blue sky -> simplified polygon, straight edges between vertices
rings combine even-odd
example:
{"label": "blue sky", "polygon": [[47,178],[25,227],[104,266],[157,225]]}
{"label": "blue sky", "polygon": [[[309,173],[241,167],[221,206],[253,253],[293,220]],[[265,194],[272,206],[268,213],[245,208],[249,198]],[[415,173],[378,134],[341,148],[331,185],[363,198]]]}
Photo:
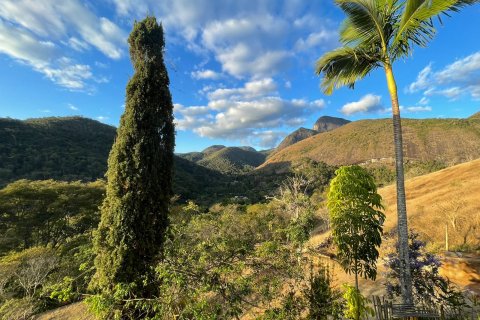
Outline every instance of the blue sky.
{"label": "blue sky", "polygon": [[[377,70],[351,90],[341,89],[326,97],[319,89],[320,79],[314,75],[314,63],[323,53],[338,46],[338,29],[344,15],[328,0],[285,0],[101,0],[91,1],[69,0],[1,0],[0,8],[0,116],[23,119],[35,117],[81,115],[116,126],[123,111],[126,84],[133,72],[128,55],[126,39],[134,21],[153,13],[163,24],[167,42],[165,58],[171,81],[177,127],[176,152],[199,151],[212,144],[251,145],[259,149],[274,147],[286,134],[301,126],[310,128],[320,115],[340,116],[351,120],[389,117],[389,101],[383,70]],[[476,5],[446,19],[428,48],[417,48],[409,59],[397,62],[394,67],[398,84],[403,117],[418,118],[441,117],[467,117],[480,109],[480,6]]]}

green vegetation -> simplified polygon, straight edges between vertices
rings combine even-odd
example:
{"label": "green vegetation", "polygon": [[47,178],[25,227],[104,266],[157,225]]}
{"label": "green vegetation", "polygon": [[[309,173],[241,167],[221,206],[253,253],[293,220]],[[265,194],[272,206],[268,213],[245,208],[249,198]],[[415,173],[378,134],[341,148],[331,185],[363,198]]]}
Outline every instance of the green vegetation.
{"label": "green vegetation", "polygon": [[[337,248],[337,255],[342,266],[347,273],[353,273],[355,277],[355,287],[358,292],[358,275],[375,280],[377,274],[376,263],[379,256],[378,250],[382,241],[382,226],[386,216],[380,210],[384,208],[381,203],[381,197],[378,193],[373,177],[364,169],[358,166],[345,166],[336,171],[336,177],[331,181],[327,205],[330,212],[330,218],[333,240]],[[355,319],[359,319],[358,314]]]}
{"label": "green vegetation", "polygon": [[115,136],[114,128],[89,119],[78,117],[67,117],[65,118],[52,118],[32,119],[24,121],[0,118],[0,186],[4,186],[8,183],[20,179],[40,180],[49,179],[72,181],[76,180],[91,181],[102,178],[106,170],[106,160]]}
{"label": "green vegetation", "polygon": [[[149,298],[157,296],[159,292],[158,286],[152,285],[153,274],[152,269],[161,254],[168,222],[168,214],[172,188],[174,138],[173,113],[173,106],[169,90],[169,78],[163,61],[164,39],[163,30],[154,17],[148,17],[144,20],[135,24],[129,37],[130,55],[135,71],[127,86],[125,111],[122,116],[116,139],[109,156],[108,163],[106,195],[101,210],[101,219],[94,241],[96,273],[91,282],[91,286],[101,297],[124,296],[125,288],[134,296]],[[106,318],[137,318],[149,315],[137,309],[129,309],[127,304],[120,302],[112,307]]]}
{"label": "green vegetation", "polygon": [[19,180],[0,190],[0,256],[12,250],[27,249],[36,246],[48,246],[57,247],[79,234],[83,234],[97,226],[99,219],[98,208],[104,196],[104,183],[100,181],[88,183],[72,182],[59,182],[52,180],[37,181]]}

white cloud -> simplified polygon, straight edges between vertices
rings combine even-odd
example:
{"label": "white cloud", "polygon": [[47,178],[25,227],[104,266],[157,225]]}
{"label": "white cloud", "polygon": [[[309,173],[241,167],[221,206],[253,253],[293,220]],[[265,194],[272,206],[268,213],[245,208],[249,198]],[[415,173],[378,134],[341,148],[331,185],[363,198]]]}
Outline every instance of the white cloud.
{"label": "white cloud", "polygon": [[334,30],[329,30],[325,29],[318,32],[313,32],[308,35],[305,39],[301,38],[295,43],[295,51],[306,51],[312,48],[320,45],[328,48],[329,47],[336,43],[338,31]]}
{"label": "white cloud", "polygon": [[429,100],[430,101],[427,97],[423,97],[419,100],[418,104],[421,105],[425,105],[429,104]]}
{"label": "white cloud", "polygon": [[77,111],[79,110],[77,107],[72,104],[68,104],[68,107],[70,110]]}
{"label": "white cloud", "polygon": [[[194,52],[204,55],[212,55],[221,65],[222,72],[240,79],[261,78],[274,76],[291,67],[294,60],[301,58],[294,55],[292,48],[303,50],[310,48],[328,49],[335,42],[331,39],[336,37],[338,25],[319,15],[324,12],[325,5],[322,1],[299,0],[282,1],[272,0],[241,1],[235,0],[164,0],[160,1],[150,0],[137,1],[129,0],[111,0],[116,6],[117,13],[127,17],[141,17],[148,13],[155,13],[163,23],[170,42],[182,43]],[[302,51],[303,56],[308,53]],[[314,52],[315,56],[321,52]]]}
{"label": "white cloud", "polygon": [[348,115],[361,112],[383,112],[385,109],[381,103],[381,96],[371,94],[367,94],[358,101],[345,104],[340,110],[343,114]]}
{"label": "white cloud", "polygon": [[250,138],[247,142],[260,147],[265,148],[271,148],[278,145],[278,143],[288,134],[282,131],[277,131],[267,130],[269,131],[253,132]]}
{"label": "white cloud", "polygon": [[442,69],[434,72],[430,64],[421,71],[417,77],[416,81],[411,84],[407,91],[411,93],[421,91],[426,95],[440,95],[448,98],[454,100],[464,95],[469,96],[474,99],[480,99],[480,82],[477,80],[480,79],[480,51],[456,61],[446,66]]}
{"label": "white cloud", "polygon": [[38,41],[29,31],[18,29],[11,25],[0,21],[0,53],[6,54],[20,62],[30,66],[36,71],[42,73],[49,79],[61,86],[73,90],[83,90],[87,89],[87,85],[86,81],[93,78],[90,66],[82,64],[76,63],[72,60],[58,55],[56,51],[56,45],[50,42]]}
{"label": "white cloud", "polygon": [[97,116],[96,119],[102,122],[104,122],[110,118],[106,116]]}
{"label": "white cloud", "polygon": [[258,146],[265,147],[273,147],[284,134],[277,128],[286,127],[291,128],[300,126],[304,123],[307,116],[323,108],[326,103],[322,100],[309,101],[301,99],[283,99],[278,95],[276,82],[269,78],[247,82],[243,87],[218,89],[210,92],[208,96],[209,100],[208,104],[203,106],[192,106],[188,107],[178,104],[173,107],[177,121],[177,129],[182,130],[191,130],[201,136],[206,137],[245,141],[249,141]]}
{"label": "white cloud", "polygon": [[431,62],[430,64],[420,71],[415,82],[411,83],[408,89],[408,91],[412,93],[417,92],[420,90],[430,87],[431,83],[431,79],[430,79],[432,72]]}
{"label": "white cloud", "polygon": [[425,112],[432,111],[432,108],[429,106],[411,106],[409,107],[401,107],[402,110],[407,112],[410,113]]}
{"label": "white cloud", "polygon": [[19,0],[3,0],[0,4],[0,52],[30,67],[34,70],[43,74],[54,83],[71,90],[80,91],[92,91],[91,81],[102,83],[109,80],[105,77],[94,77],[91,66],[71,59],[72,50],[82,52],[95,48],[111,59],[121,58],[124,54],[126,43],[126,33],[110,20],[104,17],[99,17],[88,7],[77,0],[62,1],[50,0],[39,1]]}
{"label": "white cloud", "polygon": [[205,70],[201,70],[193,71],[191,74],[194,79],[206,79],[217,80],[223,76],[219,73],[212,70],[207,69]]}
{"label": "white cloud", "polygon": [[271,94],[276,92],[277,88],[276,84],[272,78],[266,78],[264,79],[247,82],[244,87],[240,88],[223,88],[217,89],[209,93],[208,95],[211,100],[232,99],[248,99],[257,98]]}
{"label": "white cloud", "polygon": [[64,41],[71,44],[76,51],[80,48],[86,49],[88,45],[93,46],[107,56],[113,59],[117,59],[122,56],[126,42],[126,33],[110,20],[104,17],[99,17],[86,6],[77,0],[62,1],[50,0],[46,0],[34,2],[27,0],[3,0],[0,6],[0,17],[15,24],[37,36],[37,39],[46,38],[56,41]]}

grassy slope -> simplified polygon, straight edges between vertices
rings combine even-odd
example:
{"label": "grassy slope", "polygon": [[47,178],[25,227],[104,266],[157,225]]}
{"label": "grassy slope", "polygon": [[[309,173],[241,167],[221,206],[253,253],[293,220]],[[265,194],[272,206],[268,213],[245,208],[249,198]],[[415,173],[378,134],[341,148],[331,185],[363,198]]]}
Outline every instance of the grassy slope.
{"label": "grassy slope", "polygon": [[[313,136],[286,148],[271,156],[261,167],[275,166],[280,163],[287,164],[300,158],[309,158],[335,165],[359,163],[372,159],[389,158],[395,156],[392,141],[392,124],[390,119],[356,121],[330,131]],[[480,157],[480,117],[474,116],[467,119],[403,119],[403,125],[405,157],[420,160],[439,160],[451,164],[472,160]]]}
{"label": "grassy slope", "polygon": [[[415,229],[426,240],[434,244],[435,248],[443,248],[445,239],[445,226],[444,207],[453,211],[457,203],[462,204],[458,209],[459,216],[468,219],[480,219],[480,159],[447,168],[430,174],[413,178],[406,181],[407,210],[409,221],[409,227]],[[386,233],[396,226],[396,185],[390,185],[379,190],[385,204],[387,218],[385,224]],[[460,245],[463,241],[461,232],[466,230],[459,225],[459,231],[449,230],[450,245],[454,247]],[[480,230],[473,230],[467,239],[469,243],[480,245]]]}

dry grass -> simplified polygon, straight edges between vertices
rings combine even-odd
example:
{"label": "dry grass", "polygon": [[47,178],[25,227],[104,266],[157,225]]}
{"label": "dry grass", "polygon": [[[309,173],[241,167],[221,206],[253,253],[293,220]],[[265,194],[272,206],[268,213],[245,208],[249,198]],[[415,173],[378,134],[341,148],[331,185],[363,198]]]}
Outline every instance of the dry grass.
{"label": "dry grass", "polygon": [[63,307],[46,312],[36,316],[34,320],[94,320],[95,318],[94,316],[90,315],[85,304],[82,302],[78,302]]}
{"label": "dry grass", "polygon": [[[262,168],[282,162],[293,162],[303,158],[307,158],[336,165],[360,163],[372,159],[389,158],[394,156],[391,119],[379,119],[356,121],[328,132],[318,134],[294,144],[272,155],[265,163],[260,166]],[[472,160],[480,157],[480,118],[472,117],[467,119],[403,119],[404,152],[406,158],[424,161],[439,160],[450,164],[454,164]]]}
{"label": "dry grass", "polygon": [[[480,158],[466,163],[454,166],[426,175],[413,178],[406,181],[407,208],[409,223],[409,227],[415,229],[421,236],[425,240],[432,244],[434,249],[441,249],[445,247],[445,229],[448,224],[450,248],[457,248],[463,244],[465,235],[467,244],[471,249],[480,246]],[[384,230],[387,232],[396,227],[397,222],[396,213],[396,188],[394,184],[378,190],[382,196],[386,210],[385,213],[387,217]],[[452,222],[454,214],[456,217],[456,230],[454,230]]]}

